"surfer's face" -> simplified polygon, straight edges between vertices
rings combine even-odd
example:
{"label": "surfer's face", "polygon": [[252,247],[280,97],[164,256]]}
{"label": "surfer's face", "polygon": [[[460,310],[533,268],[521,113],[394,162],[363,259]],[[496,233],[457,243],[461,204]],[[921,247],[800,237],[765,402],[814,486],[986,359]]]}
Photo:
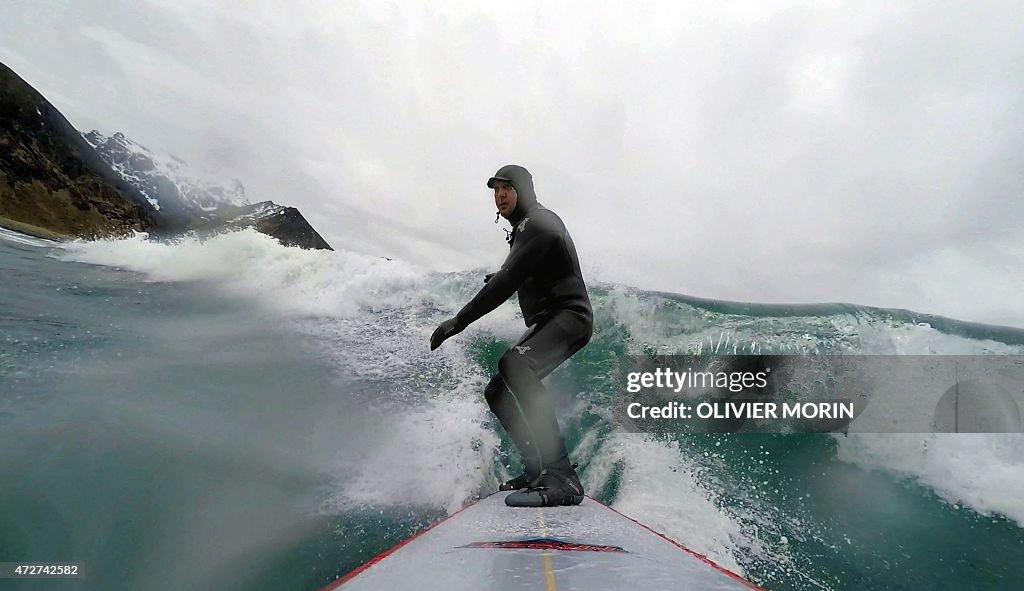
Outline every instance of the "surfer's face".
{"label": "surfer's face", "polygon": [[495,204],[501,216],[507,219],[515,208],[517,201],[517,193],[514,187],[509,182],[499,181],[494,184],[494,192]]}

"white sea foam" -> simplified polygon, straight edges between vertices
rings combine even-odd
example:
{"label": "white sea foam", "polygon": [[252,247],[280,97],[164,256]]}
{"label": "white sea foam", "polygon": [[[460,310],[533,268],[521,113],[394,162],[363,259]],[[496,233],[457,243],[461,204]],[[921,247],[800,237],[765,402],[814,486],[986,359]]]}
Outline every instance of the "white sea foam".
{"label": "white sea foam", "polygon": [[381,506],[423,505],[444,507],[450,512],[458,510],[473,493],[481,488],[490,473],[499,439],[489,427],[487,406],[467,395],[448,398],[442,398],[410,408],[397,415],[383,419],[379,427],[390,435],[364,456],[355,458],[349,455],[339,458],[338,471],[345,475],[329,504],[340,507],[364,505]]}
{"label": "white sea foam", "polygon": [[[251,298],[301,320],[303,328],[324,342],[323,354],[356,376],[393,381],[410,404],[392,440],[373,452],[376,462],[396,466],[392,477],[356,471],[353,480],[344,484],[337,502],[365,499],[371,490],[377,502],[399,502],[411,487],[419,501],[453,507],[470,496],[483,480],[497,476],[480,470],[493,460],[497,443],[485,419],[489,416],[480,394],[485,377],[463,349],[480,332],[512,340],[523,327],[513,304],[506,304],[431,355],[425,346],[431,330],[475,294],[479,279],[475,273],[431,274],[407,263],[343,251],[311,251],[282,247],[276,240],[249,229],[202,240],[188,238],[174,244],[153,243],[140,236],[128,239],[65,244],[64,258],[136,271],[153,281],[203,281],[233,296]],[[1024,464],[1010,452],[1022,442],[1017,435],[893,436],[854,435],[839,442],[840,460],[912,477],[953,503],[962,503],[982,513],[1001,513],[1024,523],[1019,501],[1024,495]],[[626,462],[627,478],[644,486],[624,485],[617,508],[680,538],[690,546],[730,565],[729,554],[714,554],[716,547],[733,548],[727,538],[737,535],[737,525],[718,511],[681,464],[678,453],[658,444],[623,441],[594,450],[588,474],[592,485],[602,479],[600,467],[621,458],[654,454],[657,459]],[[685,307],[665,314],[656,311],[656,303],[615,289],[597,308],[628,328],[637,342],[668,342],[682,348],[696,340],[720,343],[727,331],[731,343],[760,338],[768,330],[794,345],[813,339],[795,330],[803,318],[754,318],[748,322],[701,311],[687,320]],[[823,334],[861,354],[1020,354],[1022,347],[946,334],[926,325],[893,325],[877,318],[815,318]],[[435,469],[455,457],[458,476],[437,483]],[[681,504],[702,509],[680,514]],[[692,519],[708,521],[695,528]]]}
{"label": "white sea foam", "polygon": [[[1020,451],[1024,446],[1024,435],[1009,433],[889,434],[851,433],[849,437],[839,437],[838,458],[863,467],[914,479],[954,505],[965,505],[982,514],[1000,513],[1024,525],[1024,456]],[[946,334],[925,325],[904,325],[892,327],[875,326],[862,331],[861,338],[866,353],[904,355],[1021,355],[1023,347],[986,340],[979,340]],[[918,385],[910,389],[891,388],[885,392],[879,392],[872,404],[885,403],[891,416],[912,416],[923,403],[921,399],[909,397],[904,393],[921,391]],[[929,399],[927,409],[931,410],[936,401]],[[935,376],[921,376],[923,380]]]}
{"label": "white sea foam", "polygon": [[30,246],[46,247],[51,246],[55,246],[59,243],[51,240],[35,237],[4,228],[0,227],[0,239],[19,244]]}
{"label": "white sea foam", "polygon": [[954,506],[965,505],[982,514],[996,513],[1009,517],[1024,527],[1024,456],[1020,453],[1024,445],[1024,434],[852,434],[845,438],[839,437],[838,458],[864,468],[880,470],[901,476],[912,478],[931,489]]}
{"label": "white sea foam", "polygon": [[743,572],[733,555],[739,547],[753,544],[735,520],[715,505],[713,493],[705,488],[694,475],[695,467],[680,450],[677,444],[655,440],[645,435],[617,433],[608,440],[591,460],[583,481],[586,489],[595,491],[605,483],[617,464],[622,467],[619,491],[614,508],[702,554],[724,567],[737,572]]}
{"label": "white sea foam", "polygon": [[254,298],[285,313],[304,315],[347,316],[380,305],[385,297],[394,303],[418,292],[417,285],[426,274],[400,261],[342,251],[321,251],[282,247],[277,240],[251,229],[221,234],[207,239],[185,238],[171,244],[148,240],[142,233],[133,238],[70,243],[66,246],[67,259],[121,268],[142,273],[148,280],[166,282],[195,281],[206,282],[234,296]]}

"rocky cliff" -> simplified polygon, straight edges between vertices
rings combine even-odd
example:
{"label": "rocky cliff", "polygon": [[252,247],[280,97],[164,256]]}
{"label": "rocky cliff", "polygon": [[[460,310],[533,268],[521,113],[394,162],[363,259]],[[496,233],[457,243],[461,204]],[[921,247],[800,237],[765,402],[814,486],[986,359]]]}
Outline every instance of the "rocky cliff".
{"label": "rocky cliff", "polygon": [[0,216],[64,235],[90,237],[153,230],[160,226],[156,211],[138,191],[110,169],[60,112],[35,90],[5,65],[0,64]]}
{"label": "rocky cliff", "polygon": [[325,240],[317,233],[296,208],[278,205],[270,201],[239,207],[222,207],[213,212],[208,212],[207,219],[194,223],[192,229],[201,236],[224,231],[239,230],[249,227],[253,227],[260,232],[276,238],[286,246],[293,246],[309,249],[333,250]]}
{"label": "rocky cliff", "polygon": [[0,225],[46,237],[62,236],[92,238],[146,231],[160,238],[192,231],[205,235],[252,226],[286,245],[312,249],[332,249],[295,208],[265,202],[250,205],[241,182],[233,179],[226,186],[189,174],[187,165],[178,158],[160,157],[118,132],[109,138],[94,130],[82,136],[44,97],[7,67],[0,63]]}

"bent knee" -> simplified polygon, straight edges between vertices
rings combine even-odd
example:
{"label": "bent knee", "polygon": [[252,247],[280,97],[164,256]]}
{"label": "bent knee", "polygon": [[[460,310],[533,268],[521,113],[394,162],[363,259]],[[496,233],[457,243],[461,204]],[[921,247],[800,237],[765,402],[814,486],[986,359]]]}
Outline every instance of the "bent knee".
{"label": "bent knee", "polygon": [[534,367],[533,360],[528,356],[519,352],[514,346],[506,351],[499,360],[498,365],[498,371],[500,375],[505,376],[515,375],[522,372],[535,372]]}
{"label": "bent knee", "polygon": [[496,401],[500,399],[507,390],[507,385],[504,379],[501,375],[494,375],[484,389],[485,400],[492,406]]}

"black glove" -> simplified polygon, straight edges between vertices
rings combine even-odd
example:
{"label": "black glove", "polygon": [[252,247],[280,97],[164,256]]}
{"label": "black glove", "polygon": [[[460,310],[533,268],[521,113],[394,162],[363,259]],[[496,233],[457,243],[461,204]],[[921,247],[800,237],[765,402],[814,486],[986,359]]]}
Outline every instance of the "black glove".
{"label": "black glove", "polygon": [[489,273],[485,275],[484,282],[485,284],[496,274],[494,273]]}
{"label": "black glove", "polygon": [[445,340],[461,332],[465,327],[461,326],[456,318],[452,318],[441,323],[433,333],[430,339],[430,348],[432,351],[439,347]]}

